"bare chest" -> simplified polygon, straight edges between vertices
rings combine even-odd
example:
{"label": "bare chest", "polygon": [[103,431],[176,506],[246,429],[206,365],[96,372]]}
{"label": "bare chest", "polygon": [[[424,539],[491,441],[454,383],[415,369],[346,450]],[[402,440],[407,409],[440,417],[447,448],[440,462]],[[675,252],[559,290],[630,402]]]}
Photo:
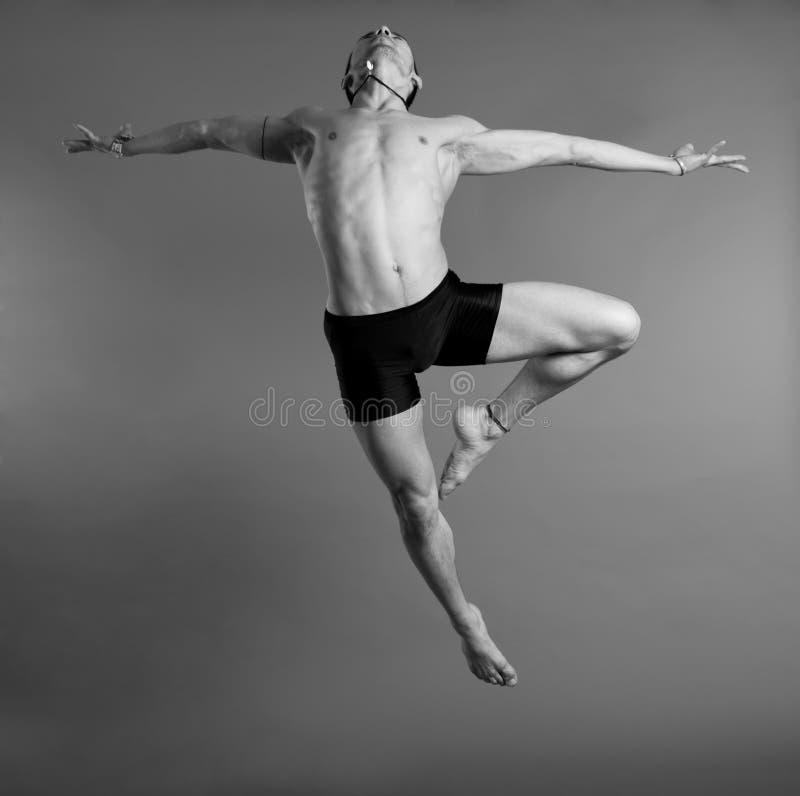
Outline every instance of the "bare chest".
{"label": "bare chest", "polygon": [[448,196],[449,152],[443,149],[432,126],[416,123],[411,120],[372,120],[334,116],[318,124],[313,131],[313,142],[298,154],[297,163],[307,187],[337,184],[352,187],[360,182],[380,180],[389,185],[401,185],[410,190],[416,184]]}

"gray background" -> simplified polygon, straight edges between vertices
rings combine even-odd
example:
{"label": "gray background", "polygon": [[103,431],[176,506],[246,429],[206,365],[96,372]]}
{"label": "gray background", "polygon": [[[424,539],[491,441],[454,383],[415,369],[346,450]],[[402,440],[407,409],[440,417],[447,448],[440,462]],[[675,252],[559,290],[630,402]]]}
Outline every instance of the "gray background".
{"label": "gray background", "polygon": [[[796,2],[706,3],[16,3],[0,2],[0,282],[2,703],[0,756],[4,794],[160,794],[786,794],[800,787],[800,656],[797,391],[798,46],[800,7]],[[273,386],[278,399],[337,398],[336,376],[321,328],[326,285],[294,168],[216,152],[125,160],[62,153],[76,120],[106,135],[128,120],[139,134],[173,122],[236,113],[285,113],[303,103],[344,106],[338,83],[354,39],[383,21],[409,37],[426,83],[413,110],[421,115],[469,114],[490,127],[547,129],[605,139],[666,155],[685,141],[749,155],[750,176],[716,168],[681,179],[564,168],[462,180],[445,219],[444,239],[452,267],[470,280],[542,279],[581,285],[632,301],[644,322],[634,351],[538,409],[539,425],[513,434],[447,503],[463,584],[521,677],[514,690],[486,687],[470,675],[445,617],[405,554],[389,501],[348,428],[304,424],[293,409],[287,423],[253,424],[248,407]],[[519,368],[510,364],[470,370],[477,381],[469,399],[495,395]],[[433,369],[422,377],[423,394],[450,396],[451,369]],[[429,441],[438,468],[451,445],[450,428],[430,426]]]}

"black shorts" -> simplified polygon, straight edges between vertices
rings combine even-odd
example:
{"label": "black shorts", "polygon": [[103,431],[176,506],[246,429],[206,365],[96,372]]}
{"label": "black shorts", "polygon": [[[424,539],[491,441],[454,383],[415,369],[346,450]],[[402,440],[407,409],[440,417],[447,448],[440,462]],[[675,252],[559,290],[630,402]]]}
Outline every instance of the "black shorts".
{"label": "black shorts", "polygon": [[485,363],[499,311],[503,284],[464,283],[451,268],[445,277],[433,291],[416,303],[381,313],[350,316],[336,315],[324,310],[324,331],[333,354],[342,397],[349,420],[364,422],[390,416],[404,411],[419,402],[421,395],[415,375],[434,365],[461,366]]}

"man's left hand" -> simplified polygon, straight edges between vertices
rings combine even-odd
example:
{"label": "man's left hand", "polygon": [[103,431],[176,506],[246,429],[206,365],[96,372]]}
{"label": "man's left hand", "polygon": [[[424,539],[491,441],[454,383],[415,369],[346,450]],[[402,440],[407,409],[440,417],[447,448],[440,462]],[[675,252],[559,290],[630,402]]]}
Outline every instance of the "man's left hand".
{"label": "man's left hand", "polygon": [[721,156],[716,154],[717,150],[727,142],[723,139],[705,152],[697,153],[692,143],[684,144],[673,152],[672,157],[679,157],[687,173],[708,166],[721,166],[731,168],[749,174],[749,168],[741,162],[747,158],[743,155],[733,155]]}

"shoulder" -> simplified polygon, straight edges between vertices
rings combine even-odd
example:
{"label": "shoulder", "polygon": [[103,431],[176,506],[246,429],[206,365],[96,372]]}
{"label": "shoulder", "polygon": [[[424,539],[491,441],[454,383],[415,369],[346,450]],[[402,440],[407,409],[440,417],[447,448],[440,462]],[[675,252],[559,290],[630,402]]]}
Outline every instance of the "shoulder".
{"label": "shoulder", "polygon": [[435,130],[439,146],[444,149],[454,150],[466,139],[488,129],[482,123],[470,117],[459,114],[455,114],[436,118],[430,118],[426,120]]}
{"label": "shoulder", "polygon": [[473,135],[487,130],[488,128],[480,122],[468,116],[459,114],[455,114],[443,117],[439,120],[443,126],[451,132],[455,139]]}
{"label": "shoulder", "polygon": [[323,107],[312,105],[303,105],[283,114],[267,114],[263,116],[263,123],[259,125],[259,150],[264,159],[284,163],[294,163],[296,152],[313,144],[314,139],[313,130],[315,124],[313,120],[319,118],[319,114],[324,112]]}
{"label": "shoulder", "polygon": [[266,139],[275,138],[280,139],[290,149],[307,146],[313,143],[315,130],[330,116],[332,112],[318,105],[302,105],[282,115],[269,115],[265,121]]}
{"label": "shoulder", "polygon": [[409,113],[408,116],[412,118],[415,122],[421,125],[425,125],[431,128],[439,130],[446,136],[457,136],[470,135],[482,132],[488,129],[480,122],[468,116],[459,114],[455,114],[438,117],[433,117],[421,116]]}
{"label": "shoulder", "polygon": [[304,105],[296,108],[286,114],[283,118],[288,121],[300,126],[317,123],[322,120],[329,117],[334,112],[319,105]]}
{"label": "shoulder", "polygon": [[472,136],[485,131],[488,129],[480,122],[469,116],[458,114],[428,119],[428,123],[432,125],[436,132],[435,137],[437,141],[440,153],[444,156],[448,156],[452,160],[460,160],[462,150],[465,146],[465,142]]}

